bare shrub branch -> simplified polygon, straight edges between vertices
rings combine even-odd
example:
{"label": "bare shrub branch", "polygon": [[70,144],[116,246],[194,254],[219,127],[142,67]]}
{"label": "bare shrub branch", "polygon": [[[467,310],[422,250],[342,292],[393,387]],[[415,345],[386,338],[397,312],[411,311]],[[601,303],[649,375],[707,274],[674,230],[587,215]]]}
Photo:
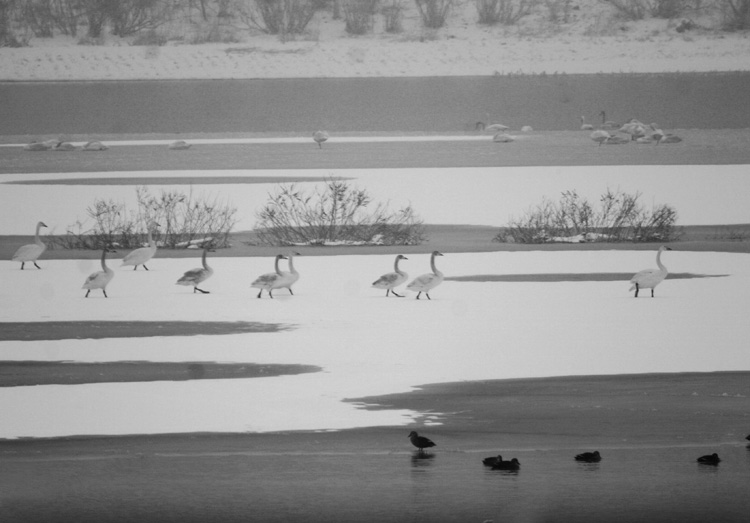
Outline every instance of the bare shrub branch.
{"label": "bare shrub branch", "polygon": [[536,243],[582,241],[620,242],[625,241],[641,242],[656,241],[671,241],[675,236],[676,210],[668,205],[662,205],[648,211],[639,204],[640,193],[630,194],[609,189],[600,198],[598,207],[582,198],[574,190],[562,193],[560,201],[556,203],[546,199],[519,218],[513,218],[494,239],[500,242]]}
{"label": "bare shrub branch", "polygon": [[330,178],[321,189],[320,185],[307,194],[294,184],[280,184],[274,194],[269,194],[269,199],[265,206],[255,214],[258,220],[256,231],[261,242],[272,245],[311,245],[356,244],[412,245],[421,243],[425,238],[422,223],[410,205],[392,213],[385,204],[376,204],[372,207],[373,202],[366,190],[354,188],[345,181]]}

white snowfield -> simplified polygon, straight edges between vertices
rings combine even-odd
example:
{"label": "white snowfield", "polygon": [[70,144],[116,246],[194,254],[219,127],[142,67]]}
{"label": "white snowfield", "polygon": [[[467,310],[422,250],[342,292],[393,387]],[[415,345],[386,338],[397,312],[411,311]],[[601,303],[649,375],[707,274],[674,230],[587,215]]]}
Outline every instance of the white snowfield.
{"label": "white snowfield", "polygon": [[[152,259],[149,272],[120,268],[118,259],[110,261],[117,274],[108,288],[108,300],[95,290],[86,300],[81,286],[88,273],[98,269],[97,260],[41,261],[43,269],[20,271],[17,263],[0,261],[0,322],[116,320],[251,321],[283,324],[292,328],[278,332],[213,336],[153,337],[119,339],[0,342],[1,360],[100,362],[129,360],[311,364],[324,369],[317,373],[266,378],[88,385],[0,387],[0,438],[163,433],[203,431],[251,432],[337,429],[411,423],[414,419],[437,414],[394,410],[368,411],[344,399],[407,391],[426,383],[539,376],[733,370],[749,369],[750,262],[746,254],[665,252],[662,262],[673,272],[727,276],[689,279],[668,279],[656,288],[656,297],[632,298],[627,280],[549,283],[474,283],[447,281],[431,292],[432,300],[388,297],[369,285],[392,267],[393,255],[298,257],[295,264],[301,274],[292,297],[283,289],[272,299],[257,299],[249,282],[272,267],[272,258],[221,258],[221,251],[208,259],[216,274],[202,285],[212,294],[200,295],[174,283],[183,272],[199,265],[199,259]],[[447,254],[436,262],[447,277],[486,274],[633,272],[655,266],[655,251],[529,252]],[[412,278],[428,271],[429,254],[412,255],[400,265]]]}
{"label": "white snowfield", "polygon": [[[607,190],[641,194],[641,202],[645,208],[667,203],[678,210],[678,224],[695,225],[750,223],[750,211],[745,196],[750,193],[750,179],[745,165],[679,165],[675,166],[589,166],[543,167],[435,168],[398,169],[262,170],[163,171],[19,174],[0,175],[0,222],[3,234],[31,235],[35,224],[41,219],[49,226],[48,234],[63,234],[80,219],[90,228],[93,224],[85,212],[99,198],[125,203],[129,211],[137,211],[136,187],[132,185],[88,185],[89,180],[100,178],[198,177],[245,176],[311,177],[314,182],[297,184],[300,188],[311,192],[314,184],[322,185],[320,178],[339,176],[349,178],[352,185],[367,190],[374,202],[388,203],[392,211],[410,204],[425,223],[503,226],[512,218],[519,218],[544,200],[559,201],[562,192],[573,190],[596,205]],[[238,222],[233,230],[250,230],[256,226],[256,212],[267,203],[269,193],[275,192],[277,184],[254,184],[180,185],[179,190],[236,207]],[[87,180],[87,185],[18,185],[2,182],[77,179]],[[150,187],[151,193],[158,196],[160,187]],[[176,186],[163,186],[168,191]]]}

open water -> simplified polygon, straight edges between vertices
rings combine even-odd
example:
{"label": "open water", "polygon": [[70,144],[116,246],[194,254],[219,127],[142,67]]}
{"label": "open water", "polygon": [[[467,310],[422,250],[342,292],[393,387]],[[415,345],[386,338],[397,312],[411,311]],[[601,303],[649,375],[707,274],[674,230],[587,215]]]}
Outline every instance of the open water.
{"label": "open water", "polygon": [[[467,452],[446,450],[433,452],[287,453],[242,452],[122,454],[85,453],[73,456],[3,455],[0,471],[0,518],[4,523],[73,521],[80,522],[299,522],[482,522],[490,520],[497,522],[745,522],[750,511],[750,447],[740,444],[715,447],[651,447],[599,449],[604,459],[598,464],[577,463],[569,449],[507,451],[505,458],[517,457],[522,465],[519,472],[494,471],[482,465],[481,459],[496,452]],[[713,450],[724,459],[718,466],[699,465],[694,459]]]}

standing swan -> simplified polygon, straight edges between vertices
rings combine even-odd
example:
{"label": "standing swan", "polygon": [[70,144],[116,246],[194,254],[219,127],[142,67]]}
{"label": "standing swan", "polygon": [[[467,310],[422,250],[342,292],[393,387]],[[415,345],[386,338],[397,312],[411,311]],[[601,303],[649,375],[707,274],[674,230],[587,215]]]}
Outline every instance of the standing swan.
{"label": "standing swan", "polygon": [[436,256],[442,256],[444,255],[437,251],[433,251],[430,262],[432,273],[424,274],[416,278],[406,286],[408,290],[419,292],[418,293],[415,299],[420,299],[421,292],[424,292],[429,300],[431,299],[428,292],[443,282],[444,277],[443,273],[436,268],[435,261]]}
{"label": "standing swan", "polygon": [[46,249],[46,244],[41,241],[39,234],[41,227],[48,227],[41,221],[37,223],[35,235],[35,243],[21,246],[15,253],[11,259],[13,261],[21,261],[21,270],[23,270],[26,262],[32,262],[38,269],[42,269],[37,265],[36,261],[39,257]]}
{"label": "standing swan", "polygon": [[[157,246],[152,237],[151,227],[147,228],[148,247],[144,247],[133,250],[124,257],[121,266],[129,265],[133,265],[135,271],[138,265],[143,265],[144,269],[148,270],[146,264],[155,254],[157,250]],[[153,224],[153,227],[158,227],[158,224]]]}
{"label": "standing swan", "polygon": [[371,285],[373,287],[387,290],[386,297],[391,293],[398,297],[404,297],[396,293],[393,289],[406,281],[408,277],[407,273],[399,269],[399,262],[402,260],[409,260],[404,256],[400,254],[396,256],[394,264],[394,271],[383,275]]}
{"label": "standing swan", "polygon": [[101,289],[106,299],[107,298],[106,287],[113,278],[114,276],[114,271],[107,266],[105,260],[107,252],[116,252],[114,251],[110,251],[105,247],[102,252],[101,263],[102,271],[98,271],[90,274],[84,283],[81,289],[87,289],[86,298],[88,297],[91,290],[96,289]]}
{"label": "standing swan", "polygon": [[281,281],[283,274],[279,267],[279,263],[281,259],[287,259],[287,256],[278,253],[275,258],[275,272],[263,274],[257,278],[252,283],[250,287],[259,288],[260,290],[256,298],[261,298],[263,290],[267,290],[270,298],[273,298],[272,293],[272,289],[280,288],[278,284]]}
{"label": "standing swan", "polygon": [[203,268],[197,268],[187,271],[175,284],[188,286],[192,285],[194,288],[194,293],[197,291],[206,294],[210,292],[199,288],[198,285],[209,278],[213,275],[213,269],[209,267],[206,261],[206,256],[208,251],[211,250],[209,244],[203,247],[202,260]]}
{"label": "standing swan", "polygon": [[329,139],[329,135],[326,131],[320,130],[319,130],[313,133],[313,140],[318,144],[319,148],[323,149],[322,148],[322,143],[328,140]]}
{"label": "standing swan", "polygon": [[281,271],[281,275],[277,284],[276,288],[287,288],[292,296],[293,294],[291,286],[299,279],[299,275],[298,271],[294,268],[293,259],[295,255],[301,255],[297,252],[293,252],[287,256],[289,268],[289,271]]}
{"label": "standing swan", "polygon": [[635,290],[635,297],[637,298],[641,288],[651,288],[651,296],[654,297],[654,288],[666,278],[668,271],[666,267],[661,262],[661,255],[664,250],[673,250],[670,248],[662,245],[659,249],[657,254],[656,261],[658,269],[645,269],[635,274],[629,282],[633,284],[630,288],[629,291]]}

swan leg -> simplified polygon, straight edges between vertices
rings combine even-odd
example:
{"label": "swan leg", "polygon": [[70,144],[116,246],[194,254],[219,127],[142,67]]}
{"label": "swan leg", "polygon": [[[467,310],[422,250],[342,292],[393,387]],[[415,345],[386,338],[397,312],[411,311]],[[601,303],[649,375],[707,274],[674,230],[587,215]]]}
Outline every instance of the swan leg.
{"label": "swan leg", "polygon": [[134,265],[134,270],[133,268],[134,271],[137,270],[137,265]]}
{"label": "swan leg", "polygon": [[272,293],[272,289],[269,289],[268,292],[270,298],[273,298]]}
{"label": "swan leg", "polygon": [[21,269],[21,270],[25,270],[24,269],[25,262],[22,262]]}
{"label": "swan leg", "polygon": [[636,283],[635,288],[635,296],[637,299],[639,292],[639,285],[640,284]]}
{"label": "swan leg", "polygon": [[105,289],[102,289],[103,293],[105,298],[108,298],[107,294]]}
{"label": "swan leg", "polygon": [[288,289],[291,295],[293,295],[293,293],[291,287],[288,288]]}
{"label": "swan leg", "polygon": [[416,297],[417,301],[418,300],[420,299],[421,291],[419,291]]}
{"label": "swan leg", "polygon": [[651,291],[651,296],[653,299],[654,295],[654,288],[652,288]]}
{"label": "swan leg", "polygon": [[431,299],[428,293],[425,293],[425,294],[430,301]]}
{"label": "swan leg", "polygon": [[403,295],[400,295],[396,293],[397,292],[391,290],[392,294],[398,297],[403,297]]}
{"label": "swan leg", "polygon": [[197,287],[194,287],[194,291],[196,290],[204,294],[207,294],[211,292],[207,291],[201,289]]}
{"label": "swan leg", "polygon": [[144,269],[148,271],[149,270],[145,264],[143,264]]}
{"label": "swan leg", "polygon": [[257,296],[258,299],[260,299],[262,295],[262,291],[263,289],[261,288]]}
{"label": "swan leg", "polygon": [[86,298],[89,296],[90,290],[90,288],[85,295],[85,299]]}
{"label": "swan leg", "polygon": [[41,266],[40,268],[34,260],[33,264],[34,262],[34,266],[38,269],[41,269]]}

